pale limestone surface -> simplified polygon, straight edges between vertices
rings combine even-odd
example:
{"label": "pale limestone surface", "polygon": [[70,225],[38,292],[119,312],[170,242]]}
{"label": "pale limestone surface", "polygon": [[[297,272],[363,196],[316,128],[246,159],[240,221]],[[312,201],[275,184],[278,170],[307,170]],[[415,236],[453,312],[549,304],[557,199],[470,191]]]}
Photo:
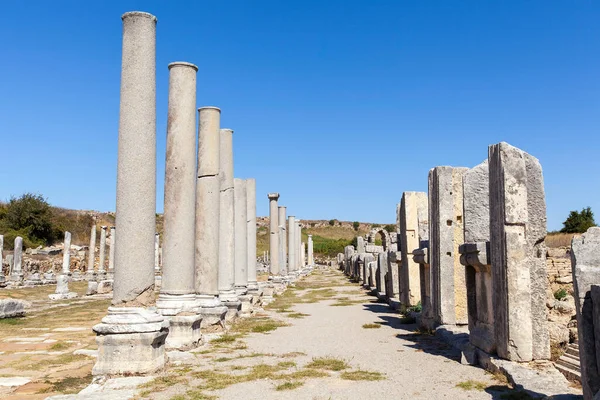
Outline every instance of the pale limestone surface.
{"label": "pale limestone surface", "polygon": [[282,276],[286,276],[289,267],[287,258],[288,246],[287,242],[288,230],[286,224],[286,215],[287,207],[283,206],[278,206],[278,216],[279,228],[282,232],[279,238],[278,244],[279,250],[279,258],[280,272]]}
{"label": "pale limestone surface", "polygon": [[419,248],[419,210],[423,214],[427,214],[427,194],[423,192],[403,192],[399,210],[400,236],[401,265],[399,293],[400,291],[400,301],[403,305],[410,306],[416,305],[421,299],[420,277],[419,264],[414,261],[413,256],[413,251]]}
{"label": "pale limestone surface", "polygon": [[244,180],[240,178],[235,178],[234,180],[235,222],[235,290],[238,295],[246,294],[248,290],[248,272],[247,268],[248,256],[247,219],[247,198],[246,185]]}
{"label": "pale limestone surface", "polygon": [[542,171],[538,160],[525,152],[503,142],[489,147],[490,211],[490,238],[492,282],[495,333],[498,356],[515,361],[529,361],[533,359],[547,359],[550,355],[549,335],[547,325],[546,292],[547,285],[546,264],[546,251],[544,240],[546,233],[546,212]]}
{"label": "pale limestone surface", "polygon": [[203,107],[198,109],[198,148],[196,192],[195,253],[195,287],[201,306],[212,306],[219,303],[218,297],[219,291],[219,243],[220,189],[219,173],[220,169],[220,109],[213,107]]}
{"label": "pale limestone surface", "polygon": [[269,244],[270,266],[270,273],[274,276],[280,275],[279,248],[279,236],[278,232],[280,223],[278,219],[278,205],[279,193],[268,193],[269,205]]}
{"label": "pale limestone surface", "polygon": [[234,222],[234,187],[233,142],[233,130],[229,129],[220,129],[220,202],[219,235],[219,273],[218,277],[220,297],[222,301],[237,301],[234,287],[235,281],[235,245]]}
{"label": "pale limestone surface", "polygon": [[136,12],[123,14],[123,38],[118,153],[117,179],[116,222],[119,232],[115,249],[115,281],[113,297],[113,305],[134,301],[143,293],[152,291],[154,284],[154,254],[156,199],[156,17],[150,14]]}
{"label": "pale limestone surface", "polygon": [[257,277],[257,260],[256,256],[257,246],[256,231],[257,233],[256,214],[256,181],[254,178],[246,179],[247,209],[247,245],[248,249],[247,254],[248,262],[247,260],[248,276],[248,289],[252,291],[258,290]]}

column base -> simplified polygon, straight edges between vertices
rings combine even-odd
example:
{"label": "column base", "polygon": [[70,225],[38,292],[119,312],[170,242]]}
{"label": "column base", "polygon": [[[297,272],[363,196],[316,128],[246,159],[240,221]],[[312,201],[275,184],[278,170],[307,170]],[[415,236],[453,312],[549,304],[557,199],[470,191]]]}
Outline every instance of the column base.
{"label": "column base", "polygon": [[69,292],[68,284],[69,280],[69,276],[66,274],[61,274],[57,276],[57,285],[55,293],[48,295],[49,299],[54,300],[71,299],[77,297],[77,294],[73,292]]}
{"label": "column base", "polygon": [[247,294],[245,295],[238,296],[241,303],[241,307],[240,311],[241,315],[245,316],[249,316],[252,314],[253,310],[253,296]]}
{"label": "column base", "polygon": [[238,298],[236,293],[234,289],[232,287],[232,289],[221,291],[219,293],[219,298],[222,303],[229,302],[234,302],[238,301]]}
{"label": "column base", "polygon": [[173,349],[185,351],[197,347],[202,338],[201,330],[202,316],[200,315],[194,314],[192,315],[179,315],[167,317],[169,321],[169,332],[167,337],[165,343],[167,349]]}
{"label": "column base", "polygon": [[169,332],[169,322],[163,316],[143,308],[125,307],[109,307],[107,316],[103,318],[101,323],[94,326],[93,330],[97,333],[96,341],[98,345],[98,356],[97,361],[92,370],[92,375],[137,375],[155,372],[164,368],[166,360],[165,349],[165,341]]}
{"label": "column base", "polygon": [[87,292],[86,290],[86,295],[94,295],[98,293],[98,282],[97,282],[93,280],[89,280],[88,283]]}
{"label": "column base", "polygon": [[235,301],[225,301],[224,300],[223,305],[227,307],[227,312],[225,318],[226,322],[230,322],[236,318],[237,318],[241,310],[242,305],[241,301],[237,300]]}
{"label": "column base", "polygon": [[218,295],[204,294],[196,294],[196,300],[199,307],[207,307],[205,308],[217,307],[221,306],[221,300],[220,300]]}
{"label": "column base", "polygon": [[259,285],[258,285],[257,281],[249,281],[247,286],[248,292],[254,292],[258,290],[259,289]]}
{"label": "column base", "polygon": [[235,290],[237,297],[245,295],[248,293],[248,289],[247,286],[235,286]]}
{"label": "column base", "polygon": [[176,295],[160,293],[156,302],[156,306],[160,314],[164,316],[175,316],[181,313],[198,313],[200,309],[198,302],[197,302],[195,294],[188,294]]}
{"label": "column base", "polygon": [[100,270],[97,272],[96,279],[98,281],[106,280],[107,278],[107,272],[104,270]]}
{"label": "column base", "polygon": [[106,279],[98,282],[97,293],[100,294],[105,294],[109,293],[113,291],[113,280]]}
{"label": "column base", "polygon": [[211,332],[216,331],[221,331],[225,329],[225,325],[226,317],[228,310],[228,306],[220,305],[215,307],[202,307],[199,312],[199,314],[202,318],[201,329],[205,331]]}
{"label": "column base", "polygon": [[9,280],[12,285],[22,285],[24,281],[24,274],[21,272],[13,272],[10,276]]}
{"label": "column base", "polygon": [[49,299],[52,300],[61,300],[72,299],[78,297],[77,293],[73,292],[69,292],[65,293],[57,293],[48,295]]}
{"label": "column base", "polygon": [[28,286],[36,286],[44,284],[40,278],[40,277],[39,273],[34,273],[29,276],[29,278],[25,281],[25,285]]}
{"label": "column base", "polygon": [[57,282],[57,276],[53,273],[55,272],[50,271],[43,274],[44,279],[42,281],[43,284],[56,284]]}
{"label": "column base", "polygon": [[94,271],[87,271],[85,275],[85,280],[91,281],[96,279],[96,272]]}
{"label": "column base", "polygon": [[79,281],[84,280],[84,278],[82,274],[81,274],[79,270],[75,270],[72,274],[71,277],[73,281]]}

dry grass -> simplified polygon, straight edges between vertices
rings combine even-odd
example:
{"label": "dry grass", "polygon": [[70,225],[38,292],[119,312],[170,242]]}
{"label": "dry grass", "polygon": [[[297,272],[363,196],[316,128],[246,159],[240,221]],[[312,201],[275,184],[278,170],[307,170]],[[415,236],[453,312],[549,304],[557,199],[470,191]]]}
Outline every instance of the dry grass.
{"label": "dry grass", "polygon": [[300,381],[296,381],[294,382],[286,382],[275,387],[277,388],[274,388],[278,391],[288,390],[292,390],[302,386],[305,383]]}
{"label": "dry grass", "polygon": [[486,382],[482,382],[473,380],[468,380],[466,381],[460,382],[455,386],[464,390],[476,390],[481,391],[485,390],[489,386]]}
{"label": "dry grass", "polygon": [[386,378],[382,373],[370,371],[356,370],[358,371],[344,371],[340,376],[342,379],[354,381],[373,381],[382,380]]}
{"label": "dry grass", "polygon": [[329,357],[322,357],[318,358],[313,358],[312,362],[305,367],[310,368],[334,371],[341,371],[349,368],[349,365],[343,360],[335,358]]}
{"label": "dry grass", "polygon": [[546,236],[545,242],[547,247],[550,248],[568,247],[570,248],[572,240],[574,236],[580,236],[580,234],[566,233],[551,233]]}
{"label": "dry grass", "polygon": [[381,328],[381,324],[378,324],[374,323],[372,324],[366,324],[362,325],[362,328],[367,329],[376,329]]}

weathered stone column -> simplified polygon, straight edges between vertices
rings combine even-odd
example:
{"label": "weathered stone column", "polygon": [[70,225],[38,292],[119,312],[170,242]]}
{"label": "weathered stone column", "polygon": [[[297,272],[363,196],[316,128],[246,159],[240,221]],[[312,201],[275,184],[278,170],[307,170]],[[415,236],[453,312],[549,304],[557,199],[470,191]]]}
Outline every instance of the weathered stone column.
{"label": "weathered stone column", "polygon": [[547,286],[545,237],[547,232],[546,223],[546,210],[542,169],[538,159],[505,142],[489,146],[490,234],[491,264],[495,336],[498,356],[515,361],[529,361],[533,359],[548,359],[550,355],[549,333],[547,326],[546,292]]}
{"label": "weathered stone column", "polygon": [[429,221],[430,227],[429,250],[429,257],[431,265],[431,302],[436,325],[453,324],[467,324],[468,320],[466,287],[464,267],[460,263],[459,245],[464,242],[463,221],[463,182],[462,177],[467,168],[459,168],[442,166],[433,168],[429,173]]}
{"label": "weathered stone column", "polygon": [[[420,265],[413,258],[413,250],[419,249],[420,231],[426,230],[427,221],[428,205],[427,193],[421,192],[404,192],[401,200],[399,212],[400,232],[400,238],[401,264],[399,292],[400,292],[400,301],[404,307],[416,306],[421,300],[420,275]],[[425,221],[425,224],[419,224],[419,220]]]}
{"label": "weathered stone column", "polygon": [[388,266],[387,257],[387,252],[382,252],[377,254],[377,258],[376,283],[377,294],[380,299],[386,298],[386,281],[385,277],[388,272],[387,270]]}
{"label": "weathered stone column", "polygon": [[287,241],[287,229],[285,221],[286,221],[286,206],[278,206],[278,217],[279,229],[282,229],[283,231],[279,238],[279,258],[280,274],[283,276],[289,275],[287,273],[288,269],[287,250],[288,246]]}
{"label": "weathered stone column", "polygon": [[4,239],[3,235],[0,235],[0,283],[6,282],[5,281],[5,275],[3,269],[3,245]]}
{"label": "weathered stone column", "polygon": [[160,269],[160,236],[159,232],[155,232],[154,245],[154,269],[156,274],[159,273]]}
{"label": "weathered stone column", "polygon": [[154,302],[154,273],[153,264],[156,204],[156,70],[155,52],[156,38],[156,18],[151,14],[139,12],[130,12],[123,15],[123,39],[117,180],[116,223],[119,233],[115,250],[115,278],[112,305],[103,321],[92,329],[98,334],[96,340],[99,347],[97,361],[92,371],[94,375],[134,374],[149,373],[162,368],[165,363],[164,342],[168,332],[168,322],[160,315],[145,308]]}
{"label": "weathered stone column", "polygon": [[248,260],[247,213],[247,197],[245,181],[240,178],[234,178],[235,221],[235,289],[238,296],[247,294],[248,278],[247,264]]}
{"label": "weathered stone column", "polygon": [[256,293],[259,288],[257,281],[257,235],[256,212],[256,181],[254,178],[246,179],[247,209],[247,255],[248,259],[247,263],[248,273],[248,289],[250,293]]}
{"label": "weathered stone column", "polygon": [[280,223],[278,219],[278,203],[279,193],[268,193],[269,203],[270,234],[269,239],[270,265],[270,272],[272,276],[280,276],[279,246],[279,241],[278,232]]}
{"label": "weathered stone column", "polygon": [[219,248],[220,182],[219,178],[220,164],[220,109],[216,107],[203,107],[198,109],[198,143],[196,191],[195,266],[195,286],[198,299],[206,314],[209,308],[217,307],[221,305],[219,298]]}
{"label": "weathered stone column", "polygon": [[115,240],[116,236],[115,235],[116,231],[114,226],[110,226],[110,239],[109,256],[108,275],[108,279],[114,279],[114,258]]}
{"label": "weathered stone column", "polygon": [[51,300],[68,299],[72,298],[77,297],[77,294],[73,292],[69,292],[69,287],[68,287],[70,272],[70,258],[71,236],[71,232],[65,232],[64,238],[63,255],[63,259],[61,273],[57,277],[57,286],[54,294],[50,294],[49,297]]}
{"label": "weathered stone column", "polygon": [[297,251],[297,241],[296,237],[297,233],[297,224],[294,216],[288,216],[288,240],[289,244],[288,251],[288,267],[288,271],[293,273],[298,270]]}
{"label": "weathered stone column", "polygon": [[106,243],[106,234],[107,226],[101,226],[100,239],[99,259],[98,274],[98,281],[106,279],[105,255]]}
{"label": "weathered stone column", "polygon": [[[195,238],[196,128],[196,77],[197,69],[195,65],[183,62],[169,63],[169,87],[164,200],[163,261],[162,280],[157,306],[159,312],[170,320],[170,331],[166,341],[167,348],[193,348],[201,339],[200,328],[202,317],[194,314],[199,311],[194,285],[195,277]],[[158,234],[155,234],[155,269],[159,266],[158,251]]]}
{"label": "weathered stone column", "polygon": [[490,231],[489,194],[489,181],[488,160],[467,171],[463,176],[464,228],[464,235],[465,243],[458,248],[461,255],[460,261],[465,266],[468,307],[469,340],[471,344],[490,354],[496,351],[494,328],[492,297],[492,281],[489,246]]}
{"label": "weathered stone column", "polygon": [[303,270],[306,266],[306,247],[307,247],[305,242],[302,242],[301,245],[300,254],[300,258]]}
{"label": "weathered stone column", "polygon": [[312,235],[308,235],[308,265],[309,267],[313,267],[314,266],[313,243]]}
{"label": "weathered stone column", "polygon": [[95,224],[91,226],[90,237],[90,243],[88,253],[88,257],[86,277],[87,280],[95,280],[96,276],[96,272],[94,270],[95,259],[96,237],[96,226]]}
{"label": "weathered stone column", "polygon": [[13,267],[11,272],[10,281],[14,284],[18,284],[16,285],[22,284],[24,278],[24,274],[22,268],[22,254],[23,240],[21,236],[17,236],[14,241]]}
{"label": "weathered stone column", "polygon": [[301,225],[300,220],[296,220],[297,228],[297,230],[295,234],[296,244],[296,256],[297,270],[301,271],[303,268],[302,250],[301,248],[302,244]]}
{"label": "weathered stone column", "polygon": [[581,370],[581,382],[585,400],[592,400],[600,390],[600,339],[598,335],[600,328],[600,316],[598,312],[600,305],[600,289],[597,285],[600,281],[600,227],[591,227],[581,237],[573,237],[571,257],[574,294],[576,307],[579,354]]}
{"label": "weathered stone column", "polygon": [[235,292],[235,248],[234,215],[235,211],[234,190],[233,147],[233,130],[229,129],[220,129],[220,205],[219,248],[219,276],[218,274],[220,299],[228,308],[227,319],[235,318],[241,308],[241,304]]}

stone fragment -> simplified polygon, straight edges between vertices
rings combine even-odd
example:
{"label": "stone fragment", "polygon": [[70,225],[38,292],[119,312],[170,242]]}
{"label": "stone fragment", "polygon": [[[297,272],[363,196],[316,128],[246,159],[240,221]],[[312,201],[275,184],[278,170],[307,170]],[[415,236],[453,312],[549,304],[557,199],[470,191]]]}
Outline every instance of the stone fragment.
{"label": "stone fragment", "polygon": [[24,316],[26,311],[24,310],[29,307],[30,307],[30,303],[23,300],[13,299],[0,299],[0,319],[5,318],[11,318]]}

